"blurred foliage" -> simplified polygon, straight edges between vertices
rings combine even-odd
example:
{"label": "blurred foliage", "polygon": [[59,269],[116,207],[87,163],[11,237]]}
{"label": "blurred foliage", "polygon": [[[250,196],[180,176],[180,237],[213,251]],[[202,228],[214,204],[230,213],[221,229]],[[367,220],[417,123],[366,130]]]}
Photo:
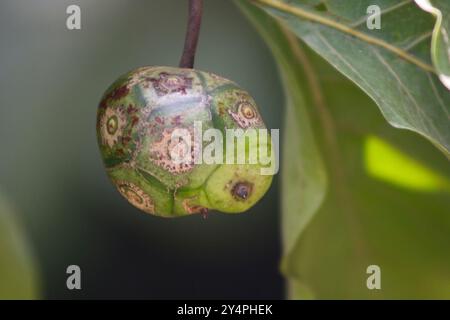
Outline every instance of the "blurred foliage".
{"label": "blurred foliage", "polygon": [[28,243],[23,231],[18,224],[16,214],[0,193],[0,300],[5,299],[34,299],[39,298],[39,284],[37,268],[29,247]]}
{"label": "blurred foliage", "polygon": [[364,158],[366,169],[368,174],[374,177],[399,186],[405,188],[420,191],[441,192],[446,191],[450,191],[450,183],[448,179],[414,159],[414,158],[402,152],[393,146],[387,143],[383,140],[374,136],[368,136],[365,142],[364,151],[365,149]]}
{"label": "blurred foliage", "polygon": [[[380,114],[374,102],[357,87],[318,56],[298,42],[291,32],[261,10],[245,1],[238,1],[239,5],[260,32],[272,51],[283,76],[288,106],[284,129],[289,135],[283,142],[282,192],[284,247],[282,270],[289,283],[291,298],[356,298],[360,299],[385,298],[450,298],[450,216],[448,210],[450,206],[449,187],[450,173],[447,158],[419,135],[390,127]],[[372,264],[381,266],[382,290],[369,290],[366,286],[366,268]],[[315,189],[315,195],[311,195],[310,189]]]}

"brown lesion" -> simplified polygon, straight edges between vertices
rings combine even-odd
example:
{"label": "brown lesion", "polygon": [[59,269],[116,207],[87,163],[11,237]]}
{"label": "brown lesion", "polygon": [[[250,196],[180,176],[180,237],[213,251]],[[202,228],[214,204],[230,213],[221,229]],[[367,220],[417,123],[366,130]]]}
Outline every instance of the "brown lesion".
{"label": "brown lesion", "polygon": [[162,96],[167,94],[180,92],[178,93],[186,94],[188,89],[192,89],[192,84],[193,78],[187,76],[183,74],[173,74],[166,72],[160,72],[158,78],[147,78],[147,87],[151,82],[158,96]]}
{"label": "brown lesion", "polygon": [[258,116],[257,115],[256,111],[252,105],[249,102],[245,101],[243,102],[241,102],[238,107],[238,112],[244,117],[249,120],[254,119]]}
{"label": "brown lesion", "polygon": [[116,88],[111,92],[110,97],[111,100],[116,101],[121,99],[129,94],[130,90],[126,84]]}
{"label": "brown lesion", "polygon": [[190,214],[195,214],[200,213],[198,214],[206,215],[208,212],[208,208],[198,205],[191,205],[190,202],[193,199],[186,199],[182,201],[183,208],[185,211],[186,212]]}
{"label": "brown lesion", "polygon": [[118,190],[122,195],[124,197],[134,206],[148,213],[153,214],[155,213],[155,207],[153,201],[148,194],[136,185],[130,182],[126,181],[116,181],[116,185]]}
{"label": "brown lesion", "polygon": [[[190,147],[180,136],[178,139],[172,139],[172,134],[175,129],[165,129],[162,133],[161,139],[151,145],[150,150],[151,160],[157,165],[161,167],[165,170],[173,174],[179,174],[191,171],[195,165],[196,152],[200,149],[196,146],[197,142],[192,138],[194,134],[191,134],[191,143]],[[178,152],[180,159],[186,159],[186,161],[181,162],[172,160],[171,152]]]}
{"label": "brown lesion", "polygon": [[231,190],[231,193],[234,198],[239,201],[245,201],[251,196],[253,189],[254,184],[247,181],[238,181],[240,182],[235,183]]}
{"label": "brown lesion", "polygon": [[107,108],[101,112],[101,114],[98,118],[98,125],[97,129],[100,135],[102,144],[109,147],[109,148],[118,149],[122,148],[127,150],[132,153],[134,149],[133,143],[135,142],[132,136],[133,131],[140,121],[138,110],[134,105],[128,103],[128,106],[122,105]]}
{"label": "brown lesion", "polygon": [[99,125],[99,129],[103,145],[106,145],[112,148],[119,142],[121,141],[122,137],[126,136],[127,117],[122,106],[115,108],[109,107],[105,110],[100,118]]}
{"label": "brown lesion", "polygon": [[247,99],[242,97],[240,98],[234,107],[235,111],[228,109],[228,113],[239,126],[244,129],[258,125],[262,123],[261,119],[254,104]]}
{"label": "brown lesion", "polygon": [[120,85],[119,85],[112,89],[109,93],[104,96],[99,105],[100,109],[106,109],[111,102],[117,101],[125,97],[129,94],[130,90],[128,86],[129,85],[124,84]]}

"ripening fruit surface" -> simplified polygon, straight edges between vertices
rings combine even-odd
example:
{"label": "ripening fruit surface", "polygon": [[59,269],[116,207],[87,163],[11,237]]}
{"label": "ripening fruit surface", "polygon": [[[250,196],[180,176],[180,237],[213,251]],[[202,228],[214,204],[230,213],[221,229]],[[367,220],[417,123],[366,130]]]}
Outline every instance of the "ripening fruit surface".
{"label": "ripening fruit surface", "polygon": [[[100,150],[108,175],[120,193],[124,197],[134,206],[148,213],[164,217],[173,217],[205,212],[209,209],[230,213],[242,212],[253,206],[267,192],[272,180],[272,175],[261,175],[259,163],[230,164],[222,163],[200,163],[195,161],[214,139],[205,139],[201,136],[207,129],[214,128],[220,130],[225,141],[227,129],[242,129],[246,133],[248,128],[262,129],[266,128],[252,97],[233,82],[213,74],[196,70],[167,67],[143,67],[121,76],[105,93],[98,108],[97,117],[97,133]],[[173,136],[174,130],[181,129],[192,134],[191,145]],[[192,160],[180,163],[172,158],[174,150]],[[196,133],[194,124],[201,122],[200,140],[194,138]],[[224,141],[222,152],[224,158],[228,147]],[[260,140],[256,146],[257,151],[261,146]],[[270,137],[265,144],[271,144]]]}

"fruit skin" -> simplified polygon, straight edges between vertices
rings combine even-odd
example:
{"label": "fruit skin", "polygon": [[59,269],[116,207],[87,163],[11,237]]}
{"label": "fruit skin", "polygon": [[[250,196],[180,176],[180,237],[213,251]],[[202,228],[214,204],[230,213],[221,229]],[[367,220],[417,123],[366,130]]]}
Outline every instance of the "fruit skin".
{"label": "fruit skin", "polygon": [[[97,111],[97,134],[100,151],[109,177],[122,195],[134,206],[148,213],[164,217],[173,217],[205,212],[209,209],[230,213],[237,213],[247,210],[257,202],[270,187],[272,175],[260,175],[261,164],[197,164],[192,161],[184,164],[174,163],[168,154],[168,146],[176,145],[170,138],[174,129],[181,128],[193,133],[194,121],[201,121],[203,133],[207,128],[215,128],[221,130],[225,141],[225,129],[266,128],[251,96],[231,81],[210,73],[189,69],[155,66],[138,68],[122,76],[110,86],[102,98]],[[197,148],[192,148],[191,157],[196,156]],[[203,148],[211,142],[207,141],[202,143]],[[227,154],[224,148],[223,155]]]}

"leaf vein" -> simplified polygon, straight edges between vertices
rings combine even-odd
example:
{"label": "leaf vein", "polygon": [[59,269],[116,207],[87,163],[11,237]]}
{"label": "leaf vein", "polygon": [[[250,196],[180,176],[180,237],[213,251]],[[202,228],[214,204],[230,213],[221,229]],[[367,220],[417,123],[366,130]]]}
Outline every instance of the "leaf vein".
{"label": "leaf vein", "polygon": [[424,41],[432,36],[433,32],[431,31],[429,31],[419,36],[415,39],[410,42],[410,43],[403,47],[403,50],[408,51],[409,51],[417,45],[423,41]]}
{"label": "leaf vein", "polygon": [[[349,61],[346,60],[328,41],[320,32],[319,30],[316,31],[317,35],[317,36],[328,49],[339,59],[360,79],[360,81],[366,85],[366,91],[370,90],[369,94],[373,97],[375,101],[379,101],[384,104],[386,104],[385,100],[382,98],[372,86],[359,72],[359,71],[354,68]],[[395,116],[400,118],[400,116],[397,112],[396,110],[392,110],[392,113],[396,115]]]}
{"label": "leaf vein", "polygon": [[303,19],[329,27],[350,35],[372,45],[380,47],[395,54],[401,58],[411,63],[424,70],[435,73],[436,71],[434,67],[400,48],[383,40],[354,29],[351,26],[345,25],[337,21],[334,21],[328,18],[309,11],[307,11],[299,7],[295,7],[277,0],[252,0],[255,2],[277,10],[291,14]]}
{"label": "leaf vein", "polygon": [[[437,137],[441,138],[439,132],[435,126],[433,122],[428,116],[420,107],[417,101],[411,93],[403,82],[400,77],[397,73],[392,67],[380,54],[377,50],[373,50],[378,60],[385,66],[388,71],[394,78],[400,86],[400,88],[404,91],[406,95],[413,104],[416,110],[417,114],[419,114],[423,117],[418,117],[421,123],[422,127],[427,128],[431,128],[434,132]],[[423,122],[424,118],[431,126],[426,126]]]}

